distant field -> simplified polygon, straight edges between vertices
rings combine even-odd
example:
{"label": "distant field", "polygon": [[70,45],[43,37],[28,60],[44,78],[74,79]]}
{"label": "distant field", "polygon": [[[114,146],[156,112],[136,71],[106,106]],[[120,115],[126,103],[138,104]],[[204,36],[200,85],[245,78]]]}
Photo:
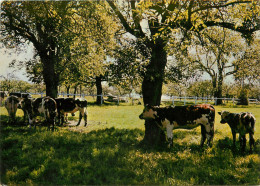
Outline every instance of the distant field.
{"label": "distant field", "polygon": [[[30,130],[27,126],[7,125],[7,113],[4,107],[0,107],[1,135],[1,184],[55,184],[69,185],[74,184],[78,185],[113,184],[146,184],[211,185],[244,185],[260,185],[260,179],[260,110],[259,106],[239,107],[215,106],[217,112],[223,110],[234,112],[248,111],[254,114],[257,120],[255,138],[257,142],[257,148],[252,154],[248,153],[249,148],[247,139],[247,153],[241,156],[238,148],[232,151],[232,137],[230,129],[227,124],[219,124],[220,116],[216,114],[214,143],[212,148],[200,148],[200,128],[189,130],[175,130],[173,148],[160,147],[150,148],[141,143],[144,136],[144,122],[138,118],[143,109],[142,105],[129,106],[129,104],[95,106],[91,103],[88,109],[88,127],[60,127],[54,132],[47,131],[45,126]],[[22,111],[18,110],[17,114],[21,121]],[[75,117],[69,117],[70,120],[78,118],[78,112]]]}

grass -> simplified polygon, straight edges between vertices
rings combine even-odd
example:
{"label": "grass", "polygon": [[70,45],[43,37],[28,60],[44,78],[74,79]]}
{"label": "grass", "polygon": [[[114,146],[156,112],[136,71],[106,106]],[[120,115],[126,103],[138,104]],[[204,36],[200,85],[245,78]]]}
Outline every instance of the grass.
{"label": "grass", "polygon": [[[260,122],[260,109],[256,107],[235,107],[216,106],[216,111],[227,110],[234,112],[248,111],[253,113],[257,119],[255,138],[257,142],[257,148],[252,154],[248,153],[249,149],[248,142],[245,155],[239,152],[239,148],[232,150],[232,137],[230,129],[227,124],[223,125],[219,123],[220,116],[216,115],[214,144],[212,148],[200,148],[200,128],[189,130],[174,130],[173,149],[162,147],[151,148],[140,143],[144,136],[144,122],[137,117],[142,112],[143,106],[114,105],[110,106],[106,105],[100,106],[90,105],[88,109],[88,127],[59,127],[55,132],[47,131],[45,126],[32,129],[22,125],[7,125],[7,112],[2,106],[0,111],[1,131],[0,143],[1,147],[1,184],[9,184],[77,185],[124,184],[141,184],[208,185],[260,185]],[[19,109],[17,114],[21,120],[22,113]]]}

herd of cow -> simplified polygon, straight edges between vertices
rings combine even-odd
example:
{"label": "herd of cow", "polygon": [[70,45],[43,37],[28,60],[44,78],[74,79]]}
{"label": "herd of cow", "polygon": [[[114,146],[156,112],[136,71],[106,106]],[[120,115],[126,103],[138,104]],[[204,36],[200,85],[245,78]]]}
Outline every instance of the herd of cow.
{"label": "herd of cow", "polygon": [[[161,129],[166,129],[169,146],[170,148],[173,144],[173,129],[191,129],[201,125],[201,141],[200,145],[203,146],[207,138],[207,145],[211,147],[214,135],[215,109],[212,105],[206,104],[199,104],[201,105],[181,106],[175,106],[163,107],[146,105],[142,113],[139,117],[140,119],[153,120]],[[63,125],[65,117],[67,113],[74,113],[79,111],[79,120],[76,126],[80,125],[83,116],[85,121],[84,127],[87,125],[87,100],[82,100],[70,98],[58,98],[54,99],[50,97],[45,97],[33,99],[30,94],[24,93],[10,93],[4,103],[9,115],[9,122],[14,122],[17,108],[22,109],[24,113],[24,122],[28,118],[29,126],[35,125],[36,116],[43,114],[49,130],[52,124],[52,130],[54,130],[54,126],[55,120],[57,124]],[[239,133],[239,138],[241,150],[245,152],[246,142],[245,134],[249,134],[250,153],[255,145],[254,134],[256,120],[252,113],[247,112],[235,113],[231,113],[227,111],[218,112],[221,116],[220,124],[228,123],[231,129],[233,137],[233,146],[235,146],[236,138],[236,134]],[[1,103],[4,96],[3,92],[1,92]]]}
{"label": "herd of cow", "polygon": [[82,100],[70,98],[58,98],[54,99],[50,97],[32,98],[30,94],[26,93],[10,93],[5,102],[5,108],[7,109],[9,117],[9,122],[15,122],[15,118],[16,112],[18,108],[23,110],[24,114],[24,122],[27,118],[30,127],[36,124],[36,117],[40,115],[44,116],[46,124],[50,127],[52,126],[52,130],[54,130],[55,119],[58,124],[64,125],[64,119],[67,113],[71,113],[73,114],[79,110],[79,120],[77,126],[81,124],[80,123],[83,116],[85,121],[85,127],[87,124],[87,100]]}

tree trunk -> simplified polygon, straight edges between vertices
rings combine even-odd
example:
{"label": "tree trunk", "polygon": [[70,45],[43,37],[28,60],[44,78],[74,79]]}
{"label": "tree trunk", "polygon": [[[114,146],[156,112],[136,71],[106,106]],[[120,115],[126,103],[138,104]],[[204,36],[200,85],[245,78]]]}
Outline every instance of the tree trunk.
{"label": "tree trunk", "polygon": [[67,97],[69,97],[70,89],[70,85],[66,86]]}
{"label": "tree trunk", "polygon": [[97,76],[96,79],[96,84],[97,94],[96,103],[100,105],[102,104],[102,96],[101,98],[102,92],[102,82],[101,84],[102,80],[102,76]]}
{"label": "tree trunk", "polygon": [[77,89],[78,85],[75,85],[74,87],[74,91],[73,98],[75,99],[77,91]]}
{"label": "tree trunk", "polygon": [[46,87],[46,96],[49,96],[53,98],[56,98],[58,94],[58,87],[59,77],[55,72],[55,61],[47,57],[45,58],[41,57],[41,59],[43,62],[43,76]]}
{"label": "tree trunk", "polygon": [[[149,65],[147,66],[147,70],[142,83],[142,88],[143,100],[145,105],[148,104],[153,106],[158,105],[160,105],[162,92],[162,88],[164,77],[164,72],[167,61],[167,54],[164,48],[165,44],[160,38],[155,44],[153,44],[151,48],[152,54],[151,60]],[[156,145],[164,143],[166,139],[164,132],[158,126],[155,121],[145,121],[145,131],[144,142],[150,145]]]}

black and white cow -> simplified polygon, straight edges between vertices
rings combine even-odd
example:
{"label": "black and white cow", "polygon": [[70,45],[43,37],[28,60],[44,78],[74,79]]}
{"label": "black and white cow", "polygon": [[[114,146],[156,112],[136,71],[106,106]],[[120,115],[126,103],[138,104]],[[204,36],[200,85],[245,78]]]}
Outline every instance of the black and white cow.
{"label": "black and white cow", "polygon": [[235,148],[236,137],[236,133],[239,133],[239,138],[241,151],[243,152],[245,151],[246,143],[246,134],[250,133],[249,134],[249,140],[250,148],[250,152],[252,152],[253,145],[254,147],[255,145],[254,134],[255,130],[255,126],[256,120],[252,113],[247,112],[235,113],[231,113],[228,111],[221,111],[223,112],[218,112],[219,115],[221,115],[221,119],[220,123],[223,124],[228,123],[229,127],[230,126],[233,138],[233,145]]}
{"label": "black and white cow", "polygon": [[47,97],[38,98],[34,100],[29,98],[25,98],[23,99],[19,102],[19,106],[24,109],[26,114],[27,114],[29,119],[29,124],[30,126],[36,123],[35,122],[36,116],[43,114],[44,117],[49,129],[52,124],[52,130],[54,130],[55,116],[56,118],[57,112],[57,106],[56,101],[52,98],[47,96]]}
{"label": "black and white cow", "polygon": [[19,100],[20,99],[16,96],[9,96],[5,101],[5,108],[7,109],[9,117],[8,121],[9,123],[17,121],[16,120],[16,118],[15,118],[18,106]]}
{"label": "black and white cow", "polygon": [[63,125],[64,121],[64,115],[67,113],[74,113],[78,111],[79,111],[79,120],[76,126],[80,125],[80,123],[83,116],[85,121],[84,127],[85,126],[87,125],[87,101],[85,100],[81,100],[77,99],[75,100],[72,98],[57,98],[54,100],[58,103],[57,104],[58,117],[59,123],[61,119],[61,125]]}
{"label": "black and white cow", "polygon": [[201,125],[201,134],[202,136],[200,144],[202,147],[207,137],[207,145],[212,147],[212,143],[214,135],[214,126],[215,110],[212,105],[204,104],[200,104],[202,105],[184,106],[161,107],[155,106],[151,106],[147,105],[144,109],[142,114],[138,118],[148,120],[153,119],[161,128],[166,128],[168,141],[169,143],[169,147],[171,147],[173,143],[173,129],[191,129]]}

